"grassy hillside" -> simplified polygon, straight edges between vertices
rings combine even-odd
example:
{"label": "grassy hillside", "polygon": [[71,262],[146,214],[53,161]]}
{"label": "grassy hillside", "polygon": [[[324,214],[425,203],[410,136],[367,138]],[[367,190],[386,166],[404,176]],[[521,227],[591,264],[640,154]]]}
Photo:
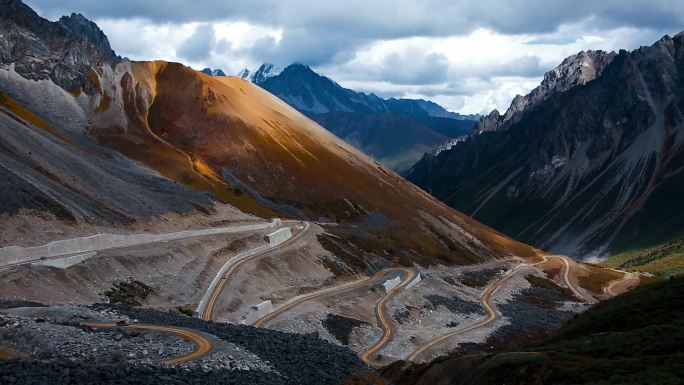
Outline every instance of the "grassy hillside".
{"label": "grassy hillside", "polygon": [[414,365],[402,370],[400,364],[384,369],[382,376],[394,384],[569,384],[684,384],[684,323],[684,277],[679,277],[643,285],[632,291],[598,305],[571,321],[554,336],[529,347],[487,356],[462,356],[438,359],[426,365]]}
{"label": "grassy hillside", "polygon": [[659,277],[666,277],[672,275],[679,275],[684,273],[684,238],[678,239],[652,247],[638,250],[624,252],[613,256],[603,263],[604,266],[625,270],[636,270],[649,272]]}

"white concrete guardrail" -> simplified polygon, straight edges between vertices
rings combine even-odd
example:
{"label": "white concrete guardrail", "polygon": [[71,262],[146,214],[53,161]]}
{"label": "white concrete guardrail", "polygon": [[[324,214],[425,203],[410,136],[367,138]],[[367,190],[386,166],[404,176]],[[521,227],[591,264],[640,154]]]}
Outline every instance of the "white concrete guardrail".
{"label": "white concrete guardrail", "polygon": [[91,236],[54,241],[42,246],[31,247],[11,246],[0,248],[0,267],[15,265],[56,258],[73,256],[77,254],[83,254],[126,247],[205,236],[256,231],[276,227],[281,225],[280,219],[275,219],[268,222],[248,225],[197,230],[190,230],[161,234],[136,234],[130,235],[108,234],[99,234]]}
{"label": "white concrete guardrail", "polygon": [[388,293],[394,288],[399,285],[402,281],[400,277],[396,277],[388,280],[383,283],[383,285],[386,293]]}
{"label": "white concrete guardrail", "polygon": [[251,310],[244,318],[241,322],[241,324],[246,325],[252,325],[255,321],[264,316],[272,312],[274,309],[271,301],[268,300],[252,307]]}
{"label": "white concrete guardrail", "polygon": [[83,253],[60,258],[41,260],[35,262],[31,262],[31,265],[45,266],[54,267],[61,269],[65,269],[69,267],[80,263],[84,261],[97,255],[97,252],[89,252]]}
{"label": "white concrete guardrail", "polygon": [[407,285],[406,285],[405,289],[409,289],[416,285],[417,284],[422,281],[421,274],[419,273],[417,273],[414,279]]}
{"label": "white concrete guardrail", "polygon": [[275,246],[286,241],[288,239],[292,237],[292,233],[290,227],[284,227],[266,235],[265,239],[270,245]]}

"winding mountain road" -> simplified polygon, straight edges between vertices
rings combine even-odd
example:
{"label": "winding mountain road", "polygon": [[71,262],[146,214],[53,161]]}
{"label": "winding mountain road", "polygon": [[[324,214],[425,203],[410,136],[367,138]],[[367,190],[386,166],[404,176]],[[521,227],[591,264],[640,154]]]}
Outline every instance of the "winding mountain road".
{"label": "winding mountain road", "polygon": [[359,358],[367,364],[377,366],[383,364],[379,361],[372,357],[388,344],[394,335],[394,331],[391,319],[391,316],[387,316],[385,306],[387,302],[414,279],[416,275],[415,271],[405,268],[400,269],[405,275],[405,276],[401,283],[392,289],[376,303],[375,310],[376,317],[383,330],[383,335],[380,340],[379,340],[361,354]]}
{"label": "winding mountain road", "polygon": [[354,290],[364,286],[373,284],[381,281],[384,276],[393,272],[404,272],[409,269],[399,268],[387,268],[379,271],[371,277],[366,277],[337,286],[327,288],[298,296],[292,298],[284,302],[278,306],[270,313],[258,319],[254,322],[253,326],[258,327],[263,327],[272,320],[281,314],[305,302],[312,300],[335,295]]}
{"label": "winding mountain road", "polygon": [[245,225],[203,229],[187,230],[158,234],[98,234],[90,236],[65,239],[54,241],[45,245],[32,247],[8,246],[0,248],[0,270],[28,264],[40,264],[49,261],[57,261],[82,256],[86,259],[95,256],[98,252],[115,250],[194,238],[208,236],[261,231],[273,228],[278,228],[283,221],[278,220]]}
{"label": "winding mountain road", "polygon": [[396,272],[405,275],[401,282],[382,297],[375,305],[375,314],[379,324],[383,330],[383,337],[359,355],[361,360],[370,365],[380,364],[375,360],[370,357],[380,350],[390,341],[394,334],[391,318],[386,313],[385,304],[416,277],[416,272],[408,268],[398,267],[392,268],[382,269],[371,277],[367,277],[338,286],[295,297],[285,302],[279,306],[270,313],[253,322],[255,327],[262,327],[279,315],[307,301],[338,294],[377,282],[381,281],[382,277],[390,273]]}
{"label": "winding mountain road", "polygon": [[[311,222],[304,222],[304,227],[289,239],[279,244],[272,247],[268,247],[261,251],[236,260],[232,258],[223,266],[230,266],[227,270],[221,277],[215,288],[209,287],[210,295],[204,295],[209,299],[205,302],[203,299],[198,307],[198,313],[203,320],[213,320],[216,304],[222,293],[227,283],[239,269],[244,264],[266,255],[276,250],[287,246],[295,242],[306,234],[307,234],[311,226]],[[291,222],[302,223],[296,221],[282,221],[285,222]]]}
{"label": "winding mountain road", "polygon": [[182,356],[162,361],[162,363],[172,365],[195,360],[204,356],[213,350],[213,345],[209,339],[200,333],[193,330],[177,327],[156,325],[138,324],[119,325],[115,323],[83,323],[82,325],[95,329],[108,329],[123,328],[146,331],[154,331],[173,334],[192,342],[196,348],[193,352]]}
{"label": "winding mountain road", "polygon": [[572,284],[569,279],[569,273],[570,265],[565,256],[551,255],[544,255],[542,261],[530,264],[522,264],[507,273],[503,276],[486,287],[483,293],[481,303],[487,314],[486,318],[467,327],[453,331],[435,338],[422,345],[407,357],[407,360],[414,361],[425,352],[428,350],[452,337],[486,326],[495,321],[499,316],[494,305],[491,301],[492,295],[498,291],[507,281],[521,270],[543,264],[550,258],[558,258],[562,260],[564,266],[562,276],[565,284],[577,297],[583,301],[593,301],[582,294]]}
{"label": "winding mountain road", "polygon": [[632,280],[636,281],[635,285],[639,283],[639,274],[632,272],[623,272],[624,274],[622,278],[613,281],[604,289],[604,293],[605,293],[613,297],[619,294],[614,292],[615,287],[624,283],[628,281],[632,281]]}
{"label": "winding mountain road", "polygon": [[549,256],[544,256],[544,260],[542,262],[534,264],[533,265],[539,264],[545,262],[549,258],[556,258],[561,259],[564,265],[563,278],[566,285],[573,293],[576,296],[580,299],[585,302],[589,302],[590,303],[595,302],[595,299],[586,296],[579,291],[571,282],[569,278],[569,272],[571,268],[567,257],[556,255],[547,255]]}

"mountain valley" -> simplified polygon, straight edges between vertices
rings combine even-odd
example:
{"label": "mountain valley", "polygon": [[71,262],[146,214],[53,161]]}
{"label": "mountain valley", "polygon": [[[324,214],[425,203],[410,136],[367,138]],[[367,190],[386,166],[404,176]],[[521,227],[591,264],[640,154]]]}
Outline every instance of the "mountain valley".
{"label": "mountain valley", "polygon": [[385,166],[400,173],[405,171],[424,154],[449,139],[458,137],[469,133],[475,125],[476,116],[459,114],[447,111],[435,103],[423,100],[401,99],[383,99],[373,94],[360,93],[344,88],[332,80],[316,73],[308,66],[296,63],[281,69],[269,64],[264,64],[250,76],[250,70],[242,70],[241,75],[278,97],[356,148],[372,156]]}
{"label": "mountain valley", "polygon": [[[681,252],[678,186],[681,168],[681,82],[683,35],[668,37],[633,52],[586,51],[567,59],[527,96],[516,98],[505,115],[460,115],[428,100],[381,97],[348,89],[300,63],[281,68],[269,64],[228,77],[211,62],[198,67],[165,60],[135,61],[118,55],[99,26],[78,12],[50,21],[19,0],[0,0],[0,384],[87,383],[383,384],[490,383],[558,383],[560,377],[587,379],[563,364],[594,371],[610,368],[601,379],[616,380],[620,362],[636,365],[640,354],[663,370],[664,381],[676,376],[678,334]],[[639,335],[654,346],[629,355]],[[618,321],[633,309],[643,315],[620,326]],[[625,251],[594,265],[585,258]],[[641,365],[631,380],[641,380],[650,373]],[[672,340],[656,341],[671,332]]]}
{"label": "mountain valley", "polygon": [[[568,58],[556,69],[548,73],[541,85],[525,97],[515,98],[506,114],[499,116],[496,111],[479,122],[475,135],[427,155],[407,173],[408,179],[448,204],[511,236],[541,248],[585,259],[645,248],[680,238],[682,234],[681,199],[683,141],[682,130],[682,67],[684,35],[679,34],[672,37],[666,36],[651,46],[618,53],[586,52]],[[571,74],[567,82],[558,82],[558,75]]]}

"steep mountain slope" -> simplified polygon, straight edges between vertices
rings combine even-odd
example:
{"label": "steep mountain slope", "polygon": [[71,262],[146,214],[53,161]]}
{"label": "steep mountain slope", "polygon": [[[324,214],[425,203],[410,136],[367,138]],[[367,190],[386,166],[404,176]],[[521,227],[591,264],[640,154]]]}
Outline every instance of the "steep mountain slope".
{"label": "steep mountain slope", "polygon": [[[486,129],[479,135],[474,135],[441,152],[424,157],[408,174],[409,179],[446,203],[516,238],[553,251],[583,257],[653,245],[681,235],[684,230],[684,202],[680,193],[684,184],[684,113],[684,35],[666,36],[653,45],[630,52],[622,51],[600,72],[601,65],[585,66],[580,54],[573,63],[563,62],[560,73],[573,74],[568,82],[555,80],[555,84],[577,84],[564,92],[548,92],[546,98],[516,113],[499,128]],[[594,68],[585,76],[576,76],[577,70],[564,71],[568,64],[573,68]],[[605,63],[611,55],[604,55],[597,63]],[[595,80],[584,82],[593,74],[600,74]]]}
{"label": "steep mountain slope", "polygon": [[479,132],[493,130],[505,130],[520,120],[524,114],[555,94],[564,92],[574,87],[583,85],[597,78],[616,56],[615,52],[609,52],[600,51],[584,51],[566,58],[560,65],[553,70],[546,73],[540,85],[524,96],[518,95],[514,98],[508,110],[502,115],[496,110],[492,111],[489,115],[481,118],[474,131]]}
{"label": "steep mountain slope", "polygon": [[678,238],[655,246],[642,249],[632,250],[614,255],[602,263],[605,267],[631,271],[635,270],[648,272],[662,278],[684,274],[684,238]]}
{"label": "steep mountain slope", "polygon": [[242,71],[240,77],[249,78],[256,84],[276,95],[289,104],[357,148],[379,160],[384,165],[397,171],[404,171],[425,153],[448,139],[468,133],[475,124],[471,116],[463,116],[446,110],[437,104],[423,100],[401,99],[382,99],[373,94],[360,93],[343,87],[330,79],[315,73],[310,67],[299,64],[293,64],[283,69],[279,69],[269,64],[264,64],[250,78],[249,71]]}
{"label": "steep mountain slope", "polygon": [[[28,7],[16,1],[2,1],[0,24],[0,49],[2,61],[0,73],[0,185],[0,214],[14,215],[23,210],[34,210],[47,212],[62,220],[72,223],[83,221],[98,224],[130,224],[140,218],[148,218],[169,212],[187,213],[196,208],[204,211],[213,210],[213,203],[210,197],[174,183],[111,150],[100,146],[85,133],[90,124],[89,110],[99,105],[89,106],[86,96],[76,97],[54,83],[79,95],[81,89],[95,94],[101,86],[91,65],[107,65],[117,58],[99,28],[79,15],[63,18],[55,24],[41,18]],[[105,105],[107,98],[98,98],[95,102]]]}
{"label": "steep mountain slope", "polygon": [[[6,1],[17,14],[4,13],[2,34],[32,43],[18,46],[13,40],[5,41],[13,56],[3,56],[2,79],[3,103],[4,173],[10,182],[3,185],[2,196],[13,198],[4,211],[11,216],[21,207],[53,211],[59,217],[86,221],[130,221],[164,212],[198,210],[209,213],[216,201],[230,204],[253,215],[319,219],[341,224],[330,231],[340,237],[339,242],[353,242],[358,251],[349,262],[360,271],[392,261],[407,264],[441,261],[465,263],[509,255],[532,256],[535,252],[448,208],[340,140],[274,96],[251,83],[234,77],[211,77],[176,63],[109,61],[105,55],[83,56],[86,62],[70,61],[68,77],[50,75],[38,82],[28,81],[17,69],[22,60],[34,60],[36,65],[22,70],[62,67],[63,53],[81,49],[100,52],[92,43],[71,34],[57,23],[46,22],[18,1]],[[138,164],[105,150],[101,146],[116,149]],[[26,58],[38,49],[47,51],[44,55]],[[40,31],[57,31],[64,35],[44,34]],[[37,156],[40,146],[50,149]],[[24,193],[16,199],[17,186]],[[129,186],[114,178],[139,186]],[[54,83],[73,92],[66,92]]]}
{"label": "steep mountain slope", "polygon": [[[85,221],[97,224],[130,224],[138,218],[147,218],[168,212],[190,213],[194,207],[212,211],[213,203],[209,197],[173,183],[113,151],[103,148],[82,133],[74,133],[64,129],[60,122],[50,123],[22,106],[18,101],[0,92],[0,174],[2,178],[0,193],[0,213],[16,214],[22,209],[48,211],[58,218],[70,222]],[[78,117],[78,106],[68,103],[69,94],[53,85],[43,84],[45,90],[65,94],[63,99],[55,98],[53,106],[63,111],[74,112],[74,118]],[[16,75],[0,70],[0,85],[4,90],[11,76],[13,80],[20,81]],[[78,128],[79,121],[75,119],[70,129]]]}
{"label": "steep mountain slope", "polygon": [[[496,109],[492,111],[488,115],[479,117],[478,121],[473,130],[474,134],[486,131],[504,130],[520,120],[525,113],[533,109],[554,94],[564,92],[576,86],[583,85],[599,76],[607,65],[612,61],[616,53],[600,51],[583,51],[564,59],[562,63],[553,70],[546,73],[540,85],[524,96],[516,94],[509,107],[503,115]],[[457,143],[463,141],[464,137],[460,136],[444,143],[435,150],[437,153],[450,148]]]}
{"label": "steep mountain slope", "polygon": [[[361,226],[362,231],[353,230],[345,236],[367,245],[378,254],[387,254],[387,243],[400,243],[395,251],[390,250],[388,256],[407,262],[411,260],[429,260],[440,255],[464,261],[468,259],[479,260],[484,255],[493,255],[505,250],[509,241],[495,236],[477,245],[468,233],[479,239],[490,238],[491,231],[448,209],[317,125],[275,97],[250,83],[237,78],[209,77],[181,65],[161,62],[123,64],[117,67],[115,75],[121,87],[121,102],[129,120],[139,120],[148,141],[159,141],[192,158],[195,167],[208,182],[230,185],[256,197],[258,203],[288,216],[316,218]],[[99,126],[95,134],[101,142],[118,149],[162,172],[165,166],[147,157],[147,152],[131,139],[132,132],[109,126]],[[252,208],[237,201],[230,202],[249,212]],[[118,94],[111,105],[120,103]],[[386,199],[389,190],[393,199]]]}

